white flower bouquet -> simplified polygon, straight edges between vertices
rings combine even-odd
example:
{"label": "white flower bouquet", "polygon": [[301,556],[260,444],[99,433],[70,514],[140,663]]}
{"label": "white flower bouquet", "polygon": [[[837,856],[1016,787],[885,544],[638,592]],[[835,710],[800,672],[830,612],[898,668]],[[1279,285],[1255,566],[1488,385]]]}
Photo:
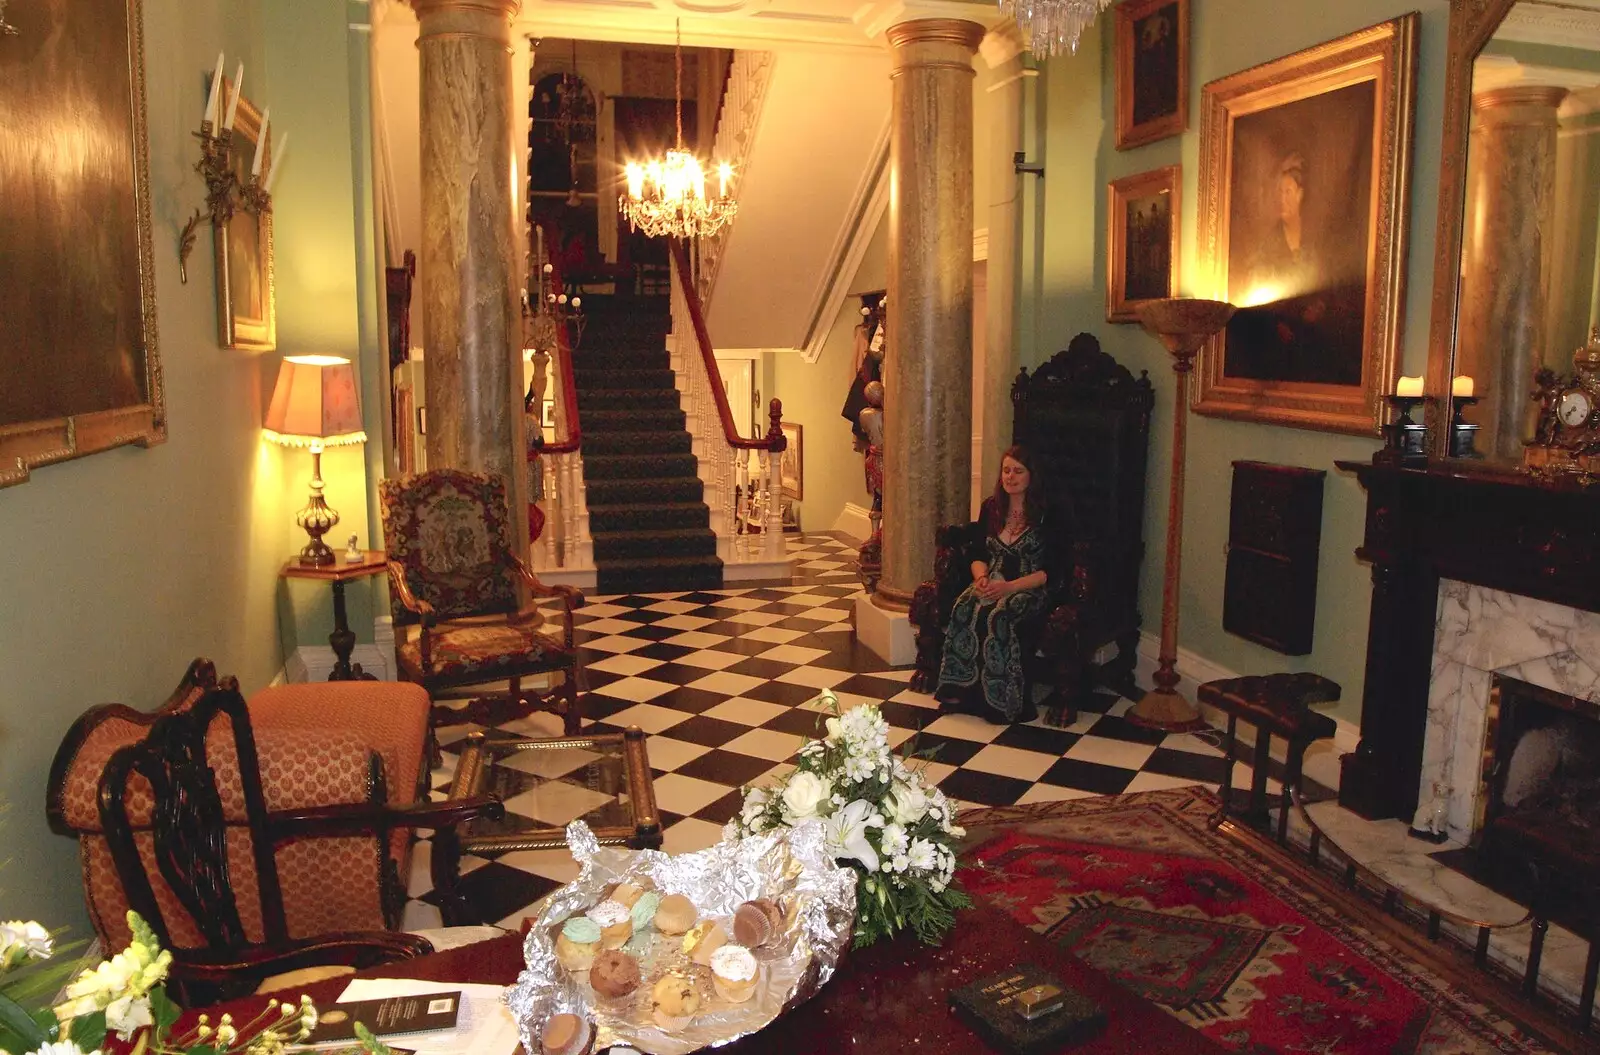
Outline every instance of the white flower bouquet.
{"label": "white flower bouquet", "polygon": [[908,930],[926,944],[938,944],[955,921],[955,913],[972,903],[952,880],[958,862],[953,844],[966,833],[954,823],[951,803],[942,792],[926,783],[914,755],[896,756],[888,746],[888,725],[876,705],[862,705],[841,713],[837,698],[826,689],[816,701],[834,712],[824,721],[825,737],[808,741],[799,752],[796,769],[778,786],[745,788],[741,815],[729,824],[734,835],[751,835],[820,820],[835,858],[858,871],[855,946],[861,947]]}

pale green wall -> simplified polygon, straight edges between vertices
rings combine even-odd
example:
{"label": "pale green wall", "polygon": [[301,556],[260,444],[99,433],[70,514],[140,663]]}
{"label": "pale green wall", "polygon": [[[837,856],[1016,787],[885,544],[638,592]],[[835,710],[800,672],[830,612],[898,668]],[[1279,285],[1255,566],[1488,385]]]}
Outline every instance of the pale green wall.
{"label": "pale green wall", "polygon": [[218,348],[209,234],[202,232],[191,262],[189,285],[179,284],[175,235],[205,194],[192,167],[197,154],[192,135],[204,106],[206,78],[219,48],[246,64],[247,93],[263,67],[259,6],[252,0],[145,0],[149,137],[160,350],[170,422],[170,442],[148,450],[127,448],[36,471],[31,482],[0,492],[0,794],[11,806],[0,842],[4,914],[86,930],[74,841],[48,833],[42,813],[47,770],[65,729],[89,705],[116,700],[148,708],[164,699],[194,656],[208,655],[250,689],[267,683],[282,665],[275,615],[276,573],[288,546],[293,492],[284,479],[285,456],[260,440],[260,420],[276,361]]}
{"label": "pale green wall", "polygon": [[[1042,333],[1037,352],[1024,345],[1024,355],[1038,362],[1084,329],[1098,334],[1106,351],[1135,371],[1148,369],[1157,386],[1157,408],[1152,432],[1142,602],[1147,631],[1159,626],[1172,413],[1172,377],[1167,354],[1138,328],[1105,323],[1105,184],[1109,180],[1179,162],[1183,165],[1183,271],[1194,277],[1201,93],[1205,83],[1415,9],[1421,8],[1420,63],[1406,304],[1402,342],[1404,373],[1423,373],[1428,335],[1448,7],[1444,1],[1344,0],[1340,3],[1286,5],[1279,0],[1193,0],[1192,126],[1189,134],[1127,152],[1115,151],[1108,19],[1101,18],[1077,55],[1044,62],[1040,124],[1045,133],[1044,244],[1041,267]],[[1333,713],[1352,721],[1359,720],[1370,595],[1370,571],[1353,556],[1362,536],[1365,496],[1354,478],[1333,468],[1334,459],[1369,459],[1376,440],[1191,416],[1181,615],[1181,646],[1241,674],[1308,668],[1339,681],[1345,694]],[[1289,658],[1223,632],[1221,619],[1231,462],[1242,458],[1327,469],[1314,653]]]}

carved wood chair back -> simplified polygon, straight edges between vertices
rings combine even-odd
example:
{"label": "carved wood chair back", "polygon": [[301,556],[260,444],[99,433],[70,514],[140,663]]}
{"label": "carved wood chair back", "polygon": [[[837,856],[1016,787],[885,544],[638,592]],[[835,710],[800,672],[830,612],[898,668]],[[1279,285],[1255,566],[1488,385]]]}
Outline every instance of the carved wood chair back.
{"label": "carved wood chair back", "polygon": [[[405,566],[405,580],[416,599],[429,605],[440,619],[515,613],[518,608],[514,571],[512,534],[504,480],[498,477],[452,469],[434,469],[411,477],[384,479],[379,489],[386,548],[390,561]],[[395,594],[390,605],[396,625],[417,624],[420,616]]]}

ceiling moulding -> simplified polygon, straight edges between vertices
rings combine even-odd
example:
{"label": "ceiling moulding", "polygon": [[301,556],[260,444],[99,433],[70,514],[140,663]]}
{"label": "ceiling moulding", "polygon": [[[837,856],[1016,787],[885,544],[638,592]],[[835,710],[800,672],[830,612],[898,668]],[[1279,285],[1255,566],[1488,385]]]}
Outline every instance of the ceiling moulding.
{"label": "ceiling moulding", "polygon": [[683,44],[689,46],[771,50],[796,49],[881,49],[883,45],[865,34],[855,18],[861,0],[524,0],[515,25],[518,33],[631,43],[673,43],[676,23],[681,19]]}
{"label": "ceiling moulding", "polygon": [[1562,87],[1576,92],[1600,87],[1600,72],[1584,71],[1551,66],[1524,63],[1506,56],[1484,55],[1475,60],[1473,75],[1473,95],[1510,87]]}
{"label": "ceiling moulding", "polygon": [[1520,3],[1511,10],[1496,31],[1494,39],[1589,50],[1600,50],[1600,11],[1571,6],[1559,6],[1530,3]]}
{"label": "ceiling moulding", "polygon": [[855,18],[868,37],[874,39],[881,37],[891,26],[904,22],[924,19],[943,18],[959,19],[980,24],[991,30],[1009,20],[992,0],[878,0],[860,9]]}

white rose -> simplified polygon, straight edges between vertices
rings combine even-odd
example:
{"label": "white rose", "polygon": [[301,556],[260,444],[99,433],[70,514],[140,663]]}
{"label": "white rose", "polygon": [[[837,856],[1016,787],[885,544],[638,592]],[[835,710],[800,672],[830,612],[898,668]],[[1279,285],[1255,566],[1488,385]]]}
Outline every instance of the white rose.
{"label": "white rose", "polygon": [[920,786],[907,783],[897,783],[888,797],[886,807],[893,820],[902,825],[908,826],[917,823],[927,814],[929,806],[928,797]]}
{"label": "white rose", "polygon": [[783,791],[782,798],[786,814],[796,820],[816,816],[820,806],[830,800],[832,789],[830,782],[810,772],[801,771],[794,774]]}

